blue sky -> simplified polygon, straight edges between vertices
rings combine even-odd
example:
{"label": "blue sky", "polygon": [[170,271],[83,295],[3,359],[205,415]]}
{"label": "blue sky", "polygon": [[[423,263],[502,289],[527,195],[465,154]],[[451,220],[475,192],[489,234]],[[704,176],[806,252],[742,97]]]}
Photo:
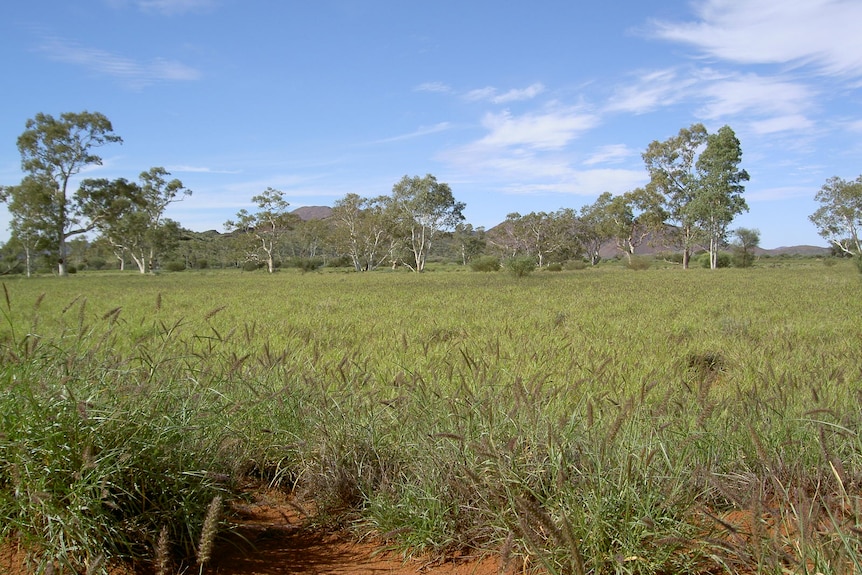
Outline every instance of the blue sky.
{"label": "blue sky", "polygon": [[[153,166],[164,166],[194,192],[191,197],[170,207],[167,215],[192,230],[218,229],[268,186],[282,190],[293,207],[329,204],[351,192],[366,196],[386,195],[401,176],[431,173],[450,185],[473,226],[494,226],[512,212],[549,211],[592,203],[601,192],[622,193],[647,182],[641,154],[652,140],[663,140],[698,121],[711,132],[730,124],[743,145],[743,167],[752,175],[744,193],[751,210],[732,225],[760,229],[764,248],[801,244],[826,245],[807,218],[817,208],[813,197],[828,177],[856,178],[862,171],[862,3],[857,0],[632,0],[603,2],[479,0],[312,0],[33,0],[0,6],[0,103],[0,184],[17,184],[22,177],[16,140],[35,113],[99,111],[108,117],[125,144],[101,149],[105,165],[87,171],[83,177],[132,178]],[[7,239],[8,213],[0,206],[0,239]]]}

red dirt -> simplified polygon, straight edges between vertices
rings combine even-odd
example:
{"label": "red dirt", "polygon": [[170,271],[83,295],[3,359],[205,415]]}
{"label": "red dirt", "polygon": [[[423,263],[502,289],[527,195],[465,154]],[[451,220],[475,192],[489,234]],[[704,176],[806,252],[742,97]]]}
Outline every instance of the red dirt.
{"label": "red dirt", "polygon": [[[203,572],[208,575],[272,575],[281,574],[304,575],[413,575],[419,573],[430,575],[495,575],[500,572],[498,557],[466,557],[445,561],[414,559],[403,559],[399,554],[388,551],[379,542],[354,540],[348,535],[317,530],[309,527],[298,507],[283,494],[275,491],[254,491],[251,504],[234,506],[231,520],[237,522],[232,534],[218,540],[212,559]],[[12,543],[0,546],[0,575],[29,575],[30,571],[25,565],[25,553]],[[130,575],[131,571],[121,567],[110,570],[117,575]],[[188,573],[198,572],[197,565],[183,570]]]}
{"label": "red dirt", "polygon": [[496,557],[486,558],[464,558],[444,562],[403,558],[399,555],[385,550],[379,543],[372,541],[356,541],[345,534],[335,534],[308,528],[304,524],[303,515],[284,495],[277,492],[257,491],[252,504],[235,507],[234,512],[239,519],[236,531],[243,538],[235,537],[231,543],[222,541],[205,573],[212,575],[230,575],[311,574],[402,575],[421,573],[432,575],[491,575],[499,572],[499,561]]}

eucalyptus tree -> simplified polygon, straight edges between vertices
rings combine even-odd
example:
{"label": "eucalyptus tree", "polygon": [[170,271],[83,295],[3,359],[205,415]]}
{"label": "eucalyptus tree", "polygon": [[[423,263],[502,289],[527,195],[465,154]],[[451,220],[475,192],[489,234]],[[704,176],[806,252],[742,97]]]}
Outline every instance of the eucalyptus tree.
{"label": "eucalyptus tree", "polygon": [[703,124],[698,123],[680,130],[678,134],[662,142],[652,141],[642,156],[650,177],[648,188],[663,195],[669,222],[676,226],[675,243],[683,252],[683,269],[689,268],[691,253],[700,237],[697,221],[689,206],[699,191],[699,180],[696,168],[697,155],[706,143],[709,134]]}
{"label": "eucalyptus tree", "polygon": [[193,193],[178,179],[167,180],[171,173],[161,167],[154,167],[139,176],[140,185],[122,178],[110,181],[105,179],[90,179],[82,181],[76,197],[83,213],[106,240],[113,246],[114,252],[120,260],[124,260],[123,254],[128,253],[142,274],[150,272],[154,269],[159,255],[165,253],[174,244],[179,228],[178,223],[165,218],[165,211],[171,203],[180,201]]}
{"label": "eucalyptus tree", "polygon": [[88,232],[93,228],[93,223],[82,218],[81,210],[70,190],[71,180],[87,166],[102,165],[102,159],[93,150],[112,143],[121,143],[122,139],[114,134],[112,124],[103,114],[84,111],[80,113],[63,113],[59,119],[41,112],[26,122],[25,130],[17,140],[22,169],[27,175],[21,185],[8,187],[7,199],[11,215],[22,226],[35,233],[50,244],[57,257],[59,276],[67,276],[66,257],[66,242],[71,236]]}
{"label": "eucalyptus tree", "polygon": [[734,230],[733,234],[735,238],[733,245],[738,255],[737,264],[740,267],[748,267],[754,262],[754,249],[760,244],[760,231],[756,229],[740,227]]}
{"label": "eucalyptus tree", "polygon": [[239,234],[245,234],[255,246],[248,254],[249,258],[256,261],[260,259],[262,254],[269,273],[273,273],[275,269],[275,254],[284,235],[293,228],[298,217],[288,212],[289,203],[285,199],[282,191],[268,187],[264,192],[251,198],[258,208],[257,212],[251,213],[244,209],[238,211],[236,220],[230,220],[225,223],[225,228]]}
{"label": "eucalyptus tree", "polygon": [[392,233],[392,226],[388,219],[387,205],[388,199],[383,197],[365,198],[354,193],[350,193],[335,202],[331,217],[333,228],[332,240],[336,251],[349,257],[354,268],[358,272],[374,270],[392,259],[396,244],[396,240]]}
{"label": "eucalyptus tree", "polygon": [[650,176],[648,190],[662,195],[668,221],[676,226],[675,244],[683,250],[683,268],[689,268],[691,251],[700,242],[706,242],[709,248],[711,267],[715,267],[718,249],[725,240],[728,227],[736,215],[748,209],[742,195],[744,189],[743,182],[749,179],[748,172],[739,168],[742,154],[739,141],[730,126],[724,126],[716,134],[709,134],[703,124],[698,123],[680,130],[677,135],[662,142],[653,141],[642,156]]}
{"label": "eucalyptus tree", "polygon": [[858,257],[862,257],[862,190],[862,174],[853,181],[848,181],[838,177],[832,177],[823,185],[814,198],[821,205],[809,218],[817,228],[820,235],[842,253]]}
{"label": "eucalyptus tree", "polygon": [[412,262],[403,262],[416,273],[424,271],[428,255],[435,239],[441,232],[450,230],[464,220],[463,211],[465,207],[464,203],[456,201],[449,185],[438,181],[433,175],[428,174],[424,177],[415,176],[411,177],[406,175],[393,186],[387,209],[393,222],[396,236],[400,238],[410,253]]}
{"label": "eucalyptus tree", "polygon": [[[596,239],[613,240],[618,250],[625,255],[629,263],[639,246],[650,237],[663,233],[666,215],[661,205],[663,199],[656,191],[645,188],[638,188],[620,195],[614,195],[609,192],[602,193],[594,203],[585,210],[592,233]],[[592,248],[594,257],[598,258],[598,248],[594,242]]]}
{"label": "eucalyptus tree", "polygon": [[698,189],[687,210],[691,215],[707,238],[711,269],[716,269],[718,252],[721,246],[726,243],[728,227],[735,217],[744,211],[748,211],[748,206],[742,195],[744,191],[743,182],[750,180],[747,171],[738,167],[741,162],[741,146],[732,129],[728,126],[723,126],[717,133],[708,135],[705,148],[698,158],[696,165],[698,176]]}

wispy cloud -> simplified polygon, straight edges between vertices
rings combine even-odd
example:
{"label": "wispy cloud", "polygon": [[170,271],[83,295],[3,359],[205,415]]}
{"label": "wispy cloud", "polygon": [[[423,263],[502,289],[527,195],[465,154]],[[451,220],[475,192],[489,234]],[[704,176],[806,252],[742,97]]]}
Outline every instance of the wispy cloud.
{"label": "wispy cloud", "polygon": [[764,77],[753,74],[731,76],[710,81],[699,91],[709,100],[700,113],[708,119],[712,119],[748,113],[776,116],[799,115],[811,106],[816,96],[804,85],[777,78]]}
{"label": "wispy cloud", "polygon": [[584,133],[598,125],[598,117],[577,107],[551,107],[521,115],[515,115],[510,112],[487,113],[481,121],[486,134],[468,144],[442,152],[437,158],[468,179],[472,177],[497,186],[497,190],[514,194],[537,193],[596,194],[606,190],[617,192],[625,191],[643,179],[643,170],[628,170],[598,169],[578,170],[573,168],[570,145]]}
{"label": "wispy cloud", "polygon": [[465,94],[464,98],[469,101],[489,101],[493,103],[498,104],[529,100],[534,98],[545,91],[545,86],[540,83],[535,83],[523,89],[511,89],[499,95],[496,88],[490,86],[472,90]]}
{"label": "wispy cloud", "polygon": [[427,82],[419,85],[414,88],[415,91],[423,92],[442,93],[450,93],[452,90],[452,88],[446,84],[442,82]]}
{"label": "wispy cloud", "polygon": [[606,164],[611,163],[617,163],[637,154],[637,153],[624,144],[615,144],[601,147],[592,155],[583,162],[586,165]]}
{"label": "wispy cloud", "polygon": [[488,130],[488,134],[477,142],[478,146],[486,148],[525,148],[541,150],[553,150],[562,148],[581,133],[595,127],[598,122],[598,117],[575,108],[569,108],[536,113],[530,113],[519,116],[515,116],[508,111],[486,114],[481,123]]}
{"label": "wispy cloud", "polygon": [[862,36],[859,32],[859,23],[862,19],[862,3],[854,0],[791,0],[783,2],[772,0],[701,0],[697,5],[697,20],[688,22],[654,21],[651,29],[657,37],[694,46],[707,56],[737,63],[758,64],[814,65],[823,74],[856,77],[862,76]]}
{"label": "wispy cloud", "polygon": [[675,68],[643,72],[636,76],[635,81],[617,89],[604,109],[609,112],[626,112],[636,114],[642,114],[653,111],[661,107],[672,105],[687,97],[689,89],[697,82],[693,79],[681,76]]}
{"label": "wispy cloud", "polygon": [[162,58],[155,58],[147,62],[141,62],[103,50],[84,46],[57,38],[49,38],[37,49],[53,60],[83,67],[95,73],[116,78],[131,88],[139,89],[163,81],[192,81],[201,78],[200,71],[178,61]]}
{"label": "wispy cloud", "polygon": [[391,137],[374,141],[375,144],[383,143],[387,143],[406,140],[441,132],[450,129],[451,125],[449,122],[441,122],[434,125],[425,127],[425,125],[412,132]]}

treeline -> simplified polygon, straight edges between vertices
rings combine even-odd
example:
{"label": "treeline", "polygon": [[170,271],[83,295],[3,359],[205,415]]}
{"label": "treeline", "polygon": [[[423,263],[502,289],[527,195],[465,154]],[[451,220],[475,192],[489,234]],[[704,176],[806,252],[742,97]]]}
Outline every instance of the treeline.
{"label": "treeline", "polygon": [[[720,267],[719,252],[729,241],[731,221],[748,208],[742,196],[749,173],[739,168],[742,150],[733,130],[726,125],[712,135],[699,123],[664,141],[654,141],[642,155],[650,178],[647,186],[618,195],[605,193],[579,210],[564,207],[555,212],[510,213],[503,223],[490,230],[472,227],[463,217],[464,203],[457,201],[450,187],[432,175],[402,177],[388,194],[368,199],[351,193],[336,201],[328,218],[303,220],[293,214],[283,191],[269,188],[252,198],[255,210],[242,210],[224,224],[229,233],[190,231],[164,216],[167,206],[193,193],[161,166],[140,173],[138,180],[84,179],[73,192],[69,182],[86,167],[102,163],[97,148],[122,142],[107,118],[100,113],[65,113],[58,119],[42,113],[29,120],[17,143],[25,176],[19,185],[0,187],[0,197],[11,212],[11,237],[0,253],[4,273],[55,268],[61,276],[80,269],[135,266],[142,274],[161,269],[264,267],[271,273],[281,266],[296,265],[308,270],[323,265],[345,265],[359,272],[400,265],[421,273],[432,258],[468,264],[479,256],[507,259],[526,257],[539,266],[575,260],[598,264],[601,246],[614,245],[618,253],[630,259],[641,245],[658,243],[677,253],[686,269],[695,250],[707,250],[710,268]],[[736,230],[737,241],[746,255],[759,242],[757,230]]]}

